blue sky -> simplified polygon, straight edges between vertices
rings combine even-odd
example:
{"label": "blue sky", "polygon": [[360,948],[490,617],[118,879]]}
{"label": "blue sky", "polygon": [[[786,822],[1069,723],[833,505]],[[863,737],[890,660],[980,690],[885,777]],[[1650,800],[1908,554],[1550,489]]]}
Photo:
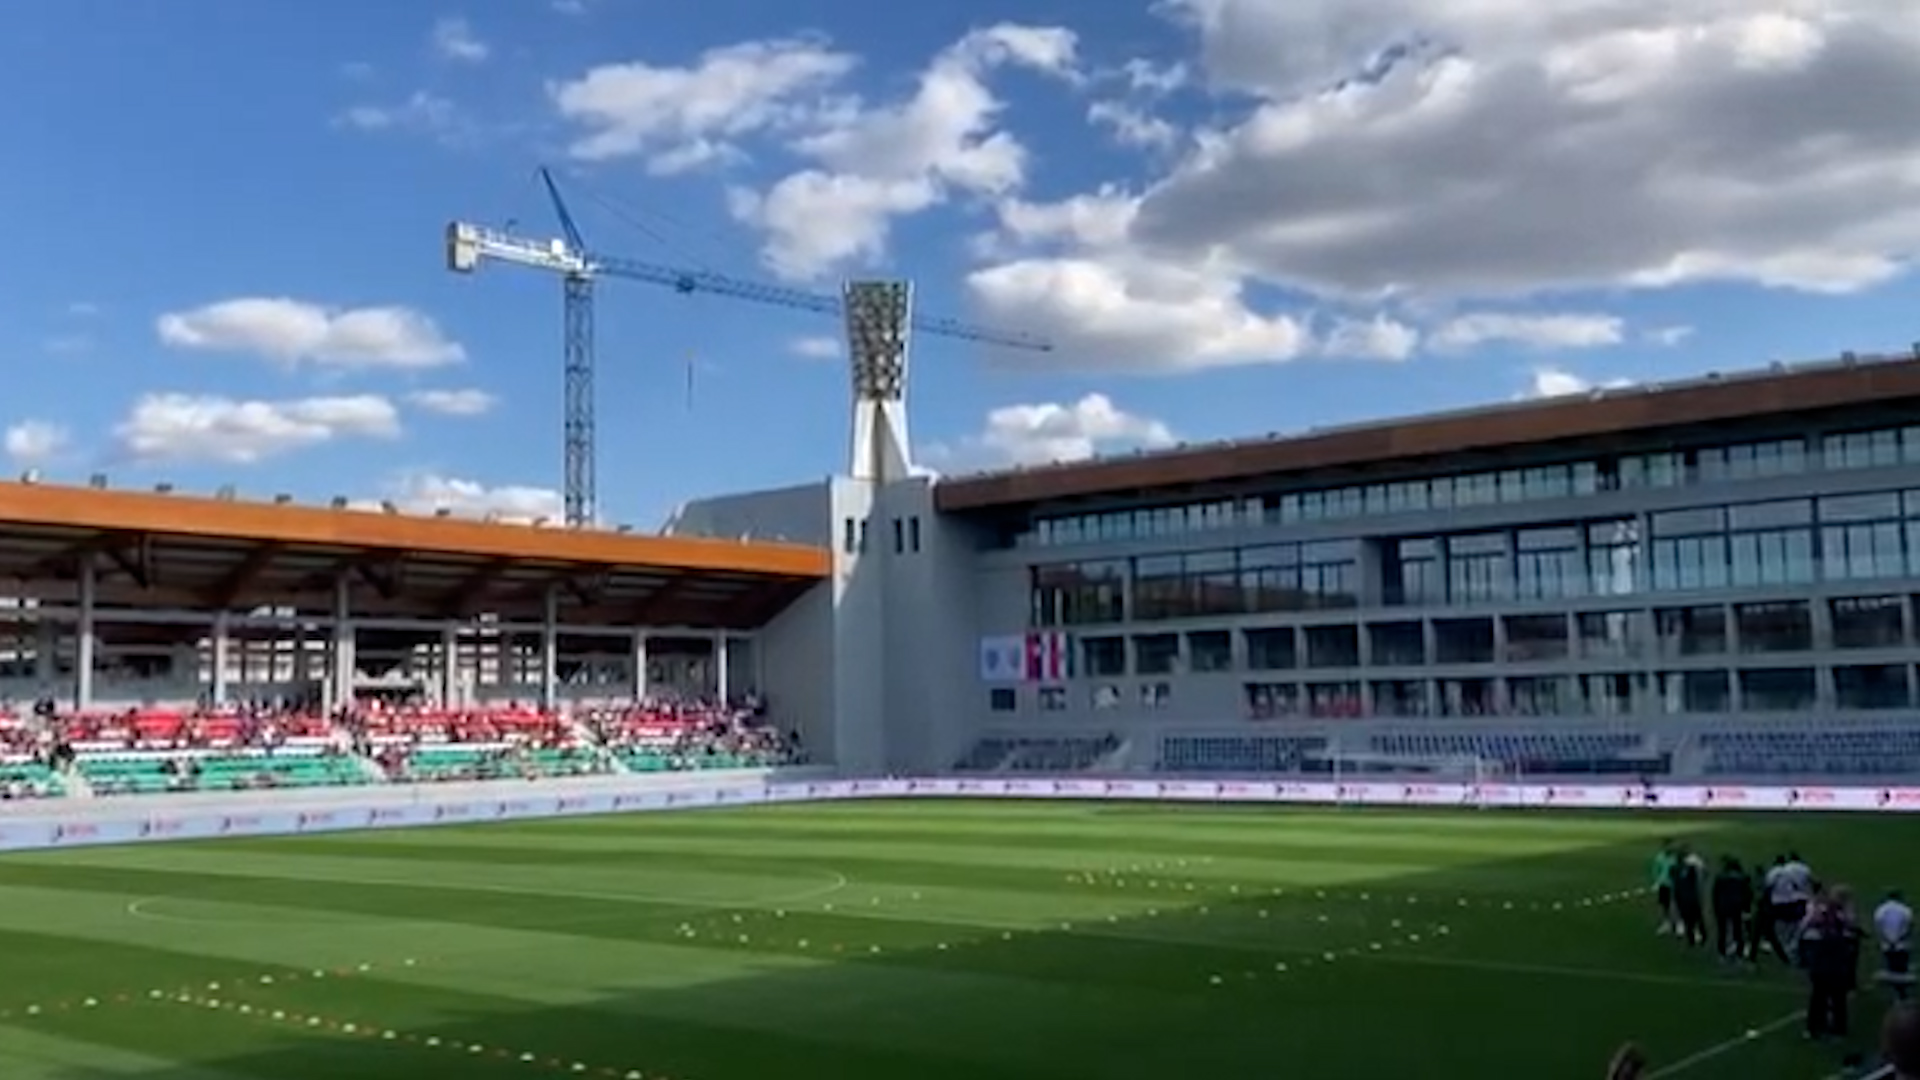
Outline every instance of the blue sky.
{"label": "blue sky", "polygon": [[[925,337],[916,343],[911,417],[923,458],[948,471],[1266,432],[1858,351],[1898,350],[1918,336],[1910,261],[1920,243],[1920,77],[1905,60],[1920,41],[1920,14],[1902,0],[1730,5],[1713,0],[1594,0],[1579,21],[1512,0],[1220,0],[777,4],[767,0],[497,0],[445,6],[22,0],[0,39],[1,203],[13,212],[0,267],[0,416],[13,466],[73,480],[106,470],[116,482],[450,505],[465,512],[549,513],[560,472],[560,283],[510,266],[459,279],[442,269],[441,230],[451,217],[556,234],[532,170],[551,162],[597,250],[829,291],[846,275],[911,276],[922,308],[1050,338],[1054,354],[999,353]],[[686,497],[818,478],[843,466],[847,403],[831,318],[611,281],[600,288],[600,492],[604,517],[651,526]]]}

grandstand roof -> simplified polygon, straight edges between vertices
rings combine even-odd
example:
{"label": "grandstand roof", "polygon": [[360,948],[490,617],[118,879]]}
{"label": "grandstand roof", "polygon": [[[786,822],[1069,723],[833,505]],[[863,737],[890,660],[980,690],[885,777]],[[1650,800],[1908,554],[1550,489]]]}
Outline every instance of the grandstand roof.
{"label": "grandstand roof", "polygon": [[1037,503],[1100,496],[1119,496],[1313,470],[1346,468],[1560,441],[1593,441],[1648,431],[1732,422],[1772,414],[1798,413],[1860,405],[1920,401],[1920,353],[1912,355],[1846,358],[1836,362],[1790,366],[1669,384],[1649,384],[1539,401],[1309,431],[1304,434],[1183,446],[1158,452],[949,478],[935,487],[936,506],[943,511],[1009,509]]}
{"label": "grandstand roof", "polygon": [[177,495],[0,482],[0,574],[21,583],[0,592],[49,597],[71,589],[81,558],[95,556],[101,602],[123,605],[247,610],[268,605],[325,611],[336,579],[347,576],[353,610],[362,614],[429,618],[494,613],[505,619],[538,619],[549,586],[557,586],[563,622],[748,629],[765,621],[830,571],[830,552],[798,545],[661,537]]}

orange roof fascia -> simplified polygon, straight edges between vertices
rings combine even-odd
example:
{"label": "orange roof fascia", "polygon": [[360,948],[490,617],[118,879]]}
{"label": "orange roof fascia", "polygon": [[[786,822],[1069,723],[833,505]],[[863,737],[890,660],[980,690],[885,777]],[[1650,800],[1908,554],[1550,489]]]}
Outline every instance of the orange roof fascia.
{"label": "orange roof fascia", "polygon": [[472,558],[505,559],[823,579],[831,572],[831,555],[826,549],[794,544],[644,536],[593,530],[576,530],[305,506],[264,504],[200,497],[0,481],[0,529],[7,525],[100,530],[258,543],[413,551]]}

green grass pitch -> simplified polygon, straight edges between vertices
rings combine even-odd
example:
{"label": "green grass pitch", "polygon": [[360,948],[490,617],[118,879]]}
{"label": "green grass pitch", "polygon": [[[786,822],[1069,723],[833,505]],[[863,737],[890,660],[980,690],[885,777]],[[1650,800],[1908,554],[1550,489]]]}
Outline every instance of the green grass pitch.
{"label": "green grass pitch", "polygon": [[[772,1076],[946,1080],[1008,1078],[1597,1076],[1614,1045],[1631,1036],[1684,1080],[1812,1080],[1833,1071],[1834,1050],[1802,1044],[1793,1018],[1801,988],[1788,972],[1731,972],[1654,935],[1651,901],[1640,892],[1653,843],[1668,834],[1755,859],[1795,846],[1825,875],[1876,897],[1920,848],[1920,820],[1880,817],[1404,812],[1114,804],[912,801],[725,809],[274,839],[236,839],[0,856],[0,1076],[8,1080],[414,1080],[420,1076],[756,1079]],[[1882,1000],[1871,990],[1858,999],[1862,1034],[1876,1023]]]}

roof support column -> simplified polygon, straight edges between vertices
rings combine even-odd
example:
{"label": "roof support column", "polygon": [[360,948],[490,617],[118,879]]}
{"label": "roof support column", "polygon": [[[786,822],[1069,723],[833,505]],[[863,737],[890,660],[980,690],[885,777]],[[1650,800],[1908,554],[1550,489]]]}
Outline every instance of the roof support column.
{"label": "roof support column", "polygon": [[633,632],[631,650],[632,677],[631,682],[631,691],[636,702],[644,702],[649,694],[649,653],[650,637],[646,630],[640,629]]}
{"label": "roof support column", "polygon": [[229,704],[230,688],[231,641],[229,613],[223,610],[215,614],[211,631],[210,645],[211,657],[210,704],[217,709]]}
{"label": "roof support column", "polygon": [[335,581],[332,611],[331,644],[328,660],[327,683],[330,700],[328,704],[330,714],[343,712],[353,708],[357,665],[355,632],[350,609],[350,581],[343,573]]}
{"label": "roof support column", "polygon": [[35,624],[35,651],[34,674],[37,695],[41,698],[55,698],[54,682],[57,672],[55,656],[58,640],[56,626],[42,615]]}
{"label": "roof support column", "polygon": [[311,675],[309,645],[305,625],[296,624],[292,631],[292,641],[291,678],[299,693],[304,696],[308,692]]}
{"label": "roof support column", "polygon": [[97,572],[93,555],[89,553],[81,557],[78,568],[78,621],[76,631],[76,649],[74,699],[76,711],[85,711],[93,708],[95,655],[97,643],[96,613],[97,591]]}
{"label": "roof support column", "polygon": [[732,699],[729,689],[730,674],[729,669],[729,635],[724,631],[720,631],[713,638],[713,669],[716,699],[723,705]]}
{"label": "roof support column", "polygon": [[559,584],[548,585],[544,594],[541,635],[540,703],[542,710],[555,711],[559,704],[558,684],[558,622]]}
{"label": "roof support column", "polygon": [[454,708],[457,704],[458,693],[459,647],[458,628],[452,625],[442,628],[439,653],[439,701],[442,708]]}

